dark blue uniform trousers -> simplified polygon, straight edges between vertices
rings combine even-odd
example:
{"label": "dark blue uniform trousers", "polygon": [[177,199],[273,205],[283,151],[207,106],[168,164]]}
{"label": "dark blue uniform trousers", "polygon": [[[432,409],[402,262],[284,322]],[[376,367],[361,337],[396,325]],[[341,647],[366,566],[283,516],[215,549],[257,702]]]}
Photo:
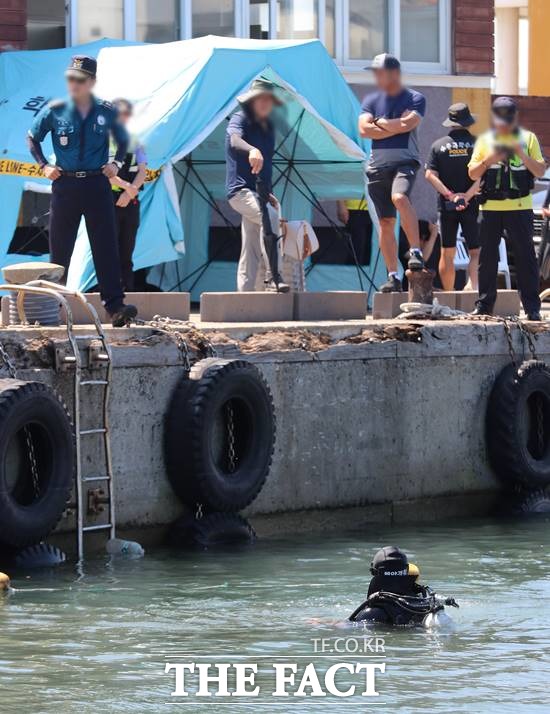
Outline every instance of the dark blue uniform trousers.
{"label": "dark blue uniform trousers", "polygon": [[52,191],[49,230],[50,254],[51,261],[65,267],[67,273],[82,216],[84,217],[89,238],[102,300],[108,312],[112,314],[118,310],[123,303],[124,294],[122,287],[112,191],[109,180],[104,175],[96,175],[82,178],[63,176],[53,182]]}

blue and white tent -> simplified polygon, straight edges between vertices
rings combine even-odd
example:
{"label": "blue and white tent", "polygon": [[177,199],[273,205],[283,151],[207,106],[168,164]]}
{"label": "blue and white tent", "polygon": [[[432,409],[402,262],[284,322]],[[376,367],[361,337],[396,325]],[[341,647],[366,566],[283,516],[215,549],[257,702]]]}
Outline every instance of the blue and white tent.
{"label": "blue and white tent", "polygon": [[[0,214],[0,265],[30,258],[7,253],[18,218],[22,190],[47,190],[47,181],[36,174],[25,144],[25,134],[36,108],[50,98],[63,95],[63,71],[71,54],[78,52],[99,56],[97,95],[109,100],[122,95],[135,102],[134,130],[146,147],[150,168],[161,173],[148,183],[142,197],[142,219],[135,255],[136,268],[151,267],[150,279],[164,289],[192,290],[194,299],[205,290],[234,290],[236,281],[236,263],[217,260],[208,251],[209,226],[216,202],[224,198],[224,134],[228,118],[237,107],[237,98],[257,76],[267,77],[278,85],[285,101],[277,119],[278,135],[274,178],[285,218],[311,218],[312,206],[325,199],[360,198],[364,193],[364,164],[369,145],[357,135],[358,102],[320,41],[264,41],[209,37],[158,45],[138,45],[107,40],[75,48],[38,52],[6,53],[0,57],[0,134],[3,154],[0,158],[0,195],[3,199],[3,210]],[[318,265],[309,273],[308,289],[355,289],[369,286],[370,273],[350,265]],[[69,284],[84,289],[94,284],[95,278],[85,229],[82,225],[69,276]]]}

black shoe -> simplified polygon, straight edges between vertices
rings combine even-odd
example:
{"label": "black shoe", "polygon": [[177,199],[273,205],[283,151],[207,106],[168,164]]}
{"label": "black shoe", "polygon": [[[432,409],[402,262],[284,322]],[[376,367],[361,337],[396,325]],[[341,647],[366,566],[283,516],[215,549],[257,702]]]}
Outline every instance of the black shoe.
{"label": "black shoe", "polygon": [[122,327],[129,326],[132,321],[136,318],[137,314],[137,308],[132,305],[122,305],[115,313],[111,314],[111,322],[113,327]]}
{"label": "black shoe", "polygon": [[281,282],[276,282],[273,280],[269,280],[271,281],[266,282],[266,292],[270,292],[287,293],[290,291],[290,287],[288,284]]}
{"label": "black shoe", "polygon": [[540,312],[536,311],[535,312],[529,313],[527,315],[527,320],[529,321],[533,321],[538,322],[542,321],[542,317]]}
{"label": "black shoe", "polygon": [[412,271],[421,271],[425,266],[425,264],[422,256],[419,252],[411,250],[409,255],[408,264],[408,269]]}
{"label": "black shoe", "polygon": [[385,293],[390,293],[394,292],[398,293],[402,292],[402,284],[400,279],[393,275],[388,278],[387,282],[381,285],[378,292]]}
{"label": "black shoe", "polygon": [[492,315],[492,311],[485,307],[480,305],[477,305],[474,310],[470,314],[473,316],[490,316]]}

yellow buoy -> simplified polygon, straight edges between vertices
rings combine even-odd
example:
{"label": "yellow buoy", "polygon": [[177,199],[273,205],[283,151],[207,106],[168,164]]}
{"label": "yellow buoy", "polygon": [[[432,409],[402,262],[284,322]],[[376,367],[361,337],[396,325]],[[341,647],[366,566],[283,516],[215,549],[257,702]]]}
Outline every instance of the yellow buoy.
{"label": "yellow buoy", "polygon": [[7,592],[10,587],[10,580],[9,576],[4,573],[0,572],[0,594],[4,592]]}

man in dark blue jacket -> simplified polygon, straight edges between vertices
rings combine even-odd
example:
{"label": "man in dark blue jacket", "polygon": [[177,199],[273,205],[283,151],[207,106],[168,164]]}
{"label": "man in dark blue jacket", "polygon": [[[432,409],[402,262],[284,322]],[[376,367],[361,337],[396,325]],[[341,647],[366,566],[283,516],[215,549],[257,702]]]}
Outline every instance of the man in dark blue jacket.
{"label": "man in dark blue jacket", "polygon": [[[233,114],[227,128],[226,137],[226,191],[230,206],[241,215],[242,246],[238,269],[237,284],[239,291],[254,291],[259,267],[265,265],[265,283],[267,291],[288,292],[289,286],[283,283],[280,276],[277,255],[277,238],[279,231],[278,201],[272,193],[272,164],[275,147],[275,133],[271,118],[274,107],[281,101],[276,97],[273,84],[265,79],[258,79],[253,82],[250,90],[237,98],[242,108]],[[258,195],[258,186],[262,186],[265,196]]]}

